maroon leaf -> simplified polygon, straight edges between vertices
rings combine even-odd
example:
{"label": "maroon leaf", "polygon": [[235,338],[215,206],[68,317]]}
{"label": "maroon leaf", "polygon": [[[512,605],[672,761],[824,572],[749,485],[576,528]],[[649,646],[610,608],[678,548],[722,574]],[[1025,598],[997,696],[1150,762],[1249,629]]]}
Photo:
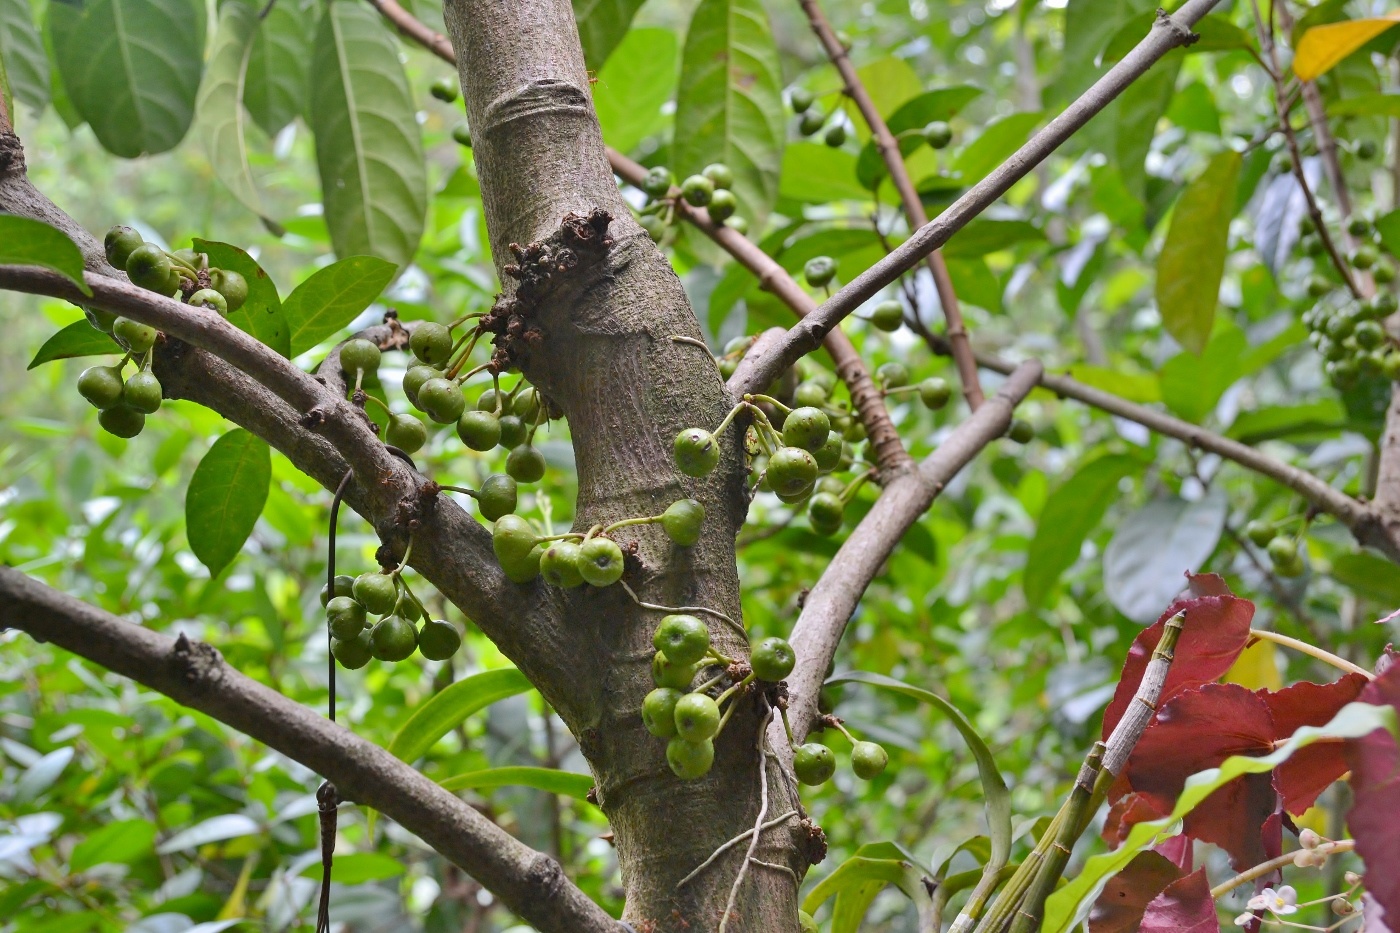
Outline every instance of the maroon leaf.
{"label": "maroon leaf", "polygon": [[1161,810],[1155,804],[1155,799],[1143,794],[1129,792],[1115,799],[1105,819],[1102,837],[1114,849],[1125,840],[1130,829],[1135,824],[1159,819],[1168,815],[1168,811]]}
{"label": "maroon leaf", "polygon": [[1193,859],[1193,840],[1185,834],[1179,834],[1169,838],[1164,842],[1154,847],[1152,851],[1157,852],[1175,864],[1183,874],[1190,873]]}
{"label": "maroon leaf", "polygon": [[[1270,847],[1264,844],[1263,833],[1265,824],[1276,811],[1277,797],[1268,774],[1249,774],[1228,782],[1204,799],[1183,821],[1183,831],[1194,838],[1217,845],[1230,855],[1231,863],[1238,872],[1270,859]],[[1275,854],[1280,847],[1274,844]]]}
{"label": "maroon leaf", "polygon": [[[1286,739],[1303,726],[1321,726],[1329,722],[1342,707],[1358,698],[1368,681],[1363,674],[1352,673],[1331,684],[1298,683],[1276,692],[1260,691],[1274,721],[1276,740]],[[1274,785],[1289,812],[1298,816],[1311,807],[1321,793],[1348,770],[1341,742],[1322,741],[1299,750],[1274,771]]]}
{"label": "maroon leaf", "polygon": [[[1383,909],[1387,917],[1400,917],[1400,748],[1389,731],[1379,729],[1362,738],[1346,742],[1345,757],[1352,770],[1353,805],[1348,817],[1348,824],[1366,868],[1365,881],[1367,891]],[[1359,698],[1364,702],[1390,705],[1400,713],[1400,664],[1384,664],[1382,674],[1366,686]]]}
{"label": "maroon leaf", "polygon": [[1211,596],[1229,596],[1233,594],[1221,575],[1213,573],[1191,574],[1187,572],[1188,591],[1192,597]]}
{"label": "maroon leaf", "polygon": [[[1211,595],[1177,601],[1151,626],[1138,635],[1130,649],[1114,696],[1105,713],[1102,734],[1106,739],[1118,723],[1137,690],[1147,666],[1169,618],[1184,610],[1183,628],[1159,702],[1164,702],[1184,690],[1215,681],[1227,671],[1247,644],[1254,606],[1251,602],[1228,595]],[[1193,586],[1197,585],[1200,576],[1191,578]]]}
{"label": "maroon leaf", "polygon": [[1108,881],[1090,913],[1089,922],[1090,933],[1133,933],[1138,930],[1146,908],[1169,884],[1181,876],[1181,872],[1174,863],[1156,852],[1146,851],[1137,855],[1125,869]]}
{"label": "maroon leaf", "polygon": [[1147,907],[1140,928],[1143,933],[1217,933],[1220,929],[1218,917],[1204,868],[1168,885]]}

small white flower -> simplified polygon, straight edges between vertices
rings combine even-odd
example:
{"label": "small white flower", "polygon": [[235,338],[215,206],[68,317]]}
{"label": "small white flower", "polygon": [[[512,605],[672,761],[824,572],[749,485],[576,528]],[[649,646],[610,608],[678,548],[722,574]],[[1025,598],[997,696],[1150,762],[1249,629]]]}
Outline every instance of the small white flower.
{"label": "small white flower", "polygon": [[1299,835],[1299,843],[1302,848],[1311,850],[1315,848],[1324,841],[1320,834],[1309,828],[1304,828]]}
{"label": "small white flower", "polygon": [[1266,888],[1261,892],[1250,899],[1247,905],[1249,911],[1266,910],[1275,915],[1289,915],[1297,912],[1297,892],[1291,885],[1284,885],[1276,890],[1272,888]]}
{"label": "small white flower", "polygon": [[1254,913],[1247,911],[1235,917],[1234,923],[1238,926],[1244,926],[1254,919]]}

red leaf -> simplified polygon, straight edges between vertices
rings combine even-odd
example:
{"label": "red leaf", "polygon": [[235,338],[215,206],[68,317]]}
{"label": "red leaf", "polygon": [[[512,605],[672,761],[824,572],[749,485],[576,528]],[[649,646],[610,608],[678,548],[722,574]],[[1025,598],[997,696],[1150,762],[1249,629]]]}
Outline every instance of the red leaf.
{"label": "red leaf", "polygon": [[[1106,739],[1118,723],[1137,690],[1147,666],[1169,618],[1184,610],[1186,614],[1182,631],[1159,703],[1164,702],[1181,691],[1215,681],[1227,671],[1247,644],[1254,606],[1251,602],[1228,595],[1211,595],[1176,601],[1161,617],[1159,621],[1139,634],[1130,649],[1114,696],[1105,713],[1102,735]],[[1193,587],[1201,577],[1192,578]]]}
{"label": "red leaf", "polygon": [[1156,846],[1151,850],[1162,855],[1171,861],[1184,873],[1190,873],[1193,859],[1193,840],[1185,834],[1179,834]]}
{"label": "red leaf", "polygon": [[1219,933],[1220,928],[1217,912],[1205,871],[1201,869],[1172,883],[1148,905],[1139,929],[1144,933]]}
{"label": "red leaf", "polygon": [[1236,870],[1241,871],[1267,860],[1270,856],[1269,848],[1264,845],[1263,828],[1277,808],[1277,797],[1268,774],[1249,774],[1228,782],[1201,802],[1183,821],[1183,831],[1194,838],[1217,845],[1228,853]]}
{"label": "red leaf", "polygon": [[[1367,891],[1384,910],[1387,917],[1400,917],[1400,750],[1393,736],[1386,730],[1379,729],[1364,737],[1346,742],[1345,756],[1352,770],[1353,805],[1348,817],[1348,825],[1356,841],[1356,847],[1366,867],[1365,880]],[[1384,664],[1383,672],[1362,691],[1360,699],[1365,702],[1390,705],[1400,713],[1400,664]]]}
{"label": "red leaf", "polygon": [[1221,575],[1213,573],[1191,574],[1187,572],[1188,590],[1192,597],[1211,596],[1229,596],[1233,595]]}
{"label": "red leaf", "polygon": [[1125,869],[1108,881],[1089,915],[1089,933],[1133,933],[1138,930],[1146,908],[1170,883],[1180,877],[1181,871],[1170,860],[1154,852],[1146,851],[1137,855]]}
{"label": "red leaf", "polygon": [[1125,840],[1131,827],[1137,823],[1155,820],[1166,816],[1169,811],[1160,810],[1155,804],[1154,799],[1145,794],[1127,793],[1115,801],[1110,808],[1105,820],[1102,837],[1114,849]]}
{"label": "red leaf", "polygon": [[[1342,707],[1358,698],[1368,681],[1364,675],[1352,673],[1331,684],[1298,683],[1276,692],[1260,691],[1275,723],[1275,740],[1290,738],[1301,726],[1321,726],[1329,722]],[[1343,754],[1343,743],[1323,741],[1297,751],[1274,771],[1274,785],[1289,812],[1299,816],[1313,805],[1319,795],[1349,769]]]}

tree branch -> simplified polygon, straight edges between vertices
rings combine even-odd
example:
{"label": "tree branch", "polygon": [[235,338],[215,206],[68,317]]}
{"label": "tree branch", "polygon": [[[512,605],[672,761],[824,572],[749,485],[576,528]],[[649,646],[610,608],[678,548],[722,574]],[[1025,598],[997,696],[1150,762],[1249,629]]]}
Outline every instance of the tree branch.
{"label": "tree branch", "polygon": [[759,391],[804,354],[811,352],[851,312],[951,238],[1112,101],[1166,53],[1196,40],[1189,28],[1215,6],[1220,0],[1189,0],[1172,16],[1160,13],[1148,36],[1066,109],[1009,158],[969,190],[929,224],[922,227],[894,251],[855,278],[789,331],[783,343],[769,351],[752,369],[745,391]]}
{"label": "tree branch", "polygon": [[[845,84],[845,90],[855,103],[871,131],[876,148],[885,163],[911,229],[923,228],[930,222],[921,199],[910,177],[897,141],[889,129],[861,80],[844,46],[835,34],[816,0],[799,0],[812,28]],[[965,395],[972,410],[979,408],[984,398],[959,302],[941,251],[936,249],[925,257],[944,315],[953,357]]]}
{"label": "tree branch", "polygon": [[211,645],[162,635],[83,603],[10,568],[0,567],[0,624],[25,631],[39,641],[50,642],[206,714],[286,755],[333,782],[343,797],[379,811],[406,827],[497,895],[513,912],[548,933],[618,933],[625,929],[569,881],[555,860],[521,843],[446,790],[388,752],[231,668]]}
{"label": "tree branch", "polygon": [[1033,389],[1041,374],[1041,364],[1030,361],[1019,366],[994,397],[990,398],[912,471],[889,483],[871,509],[844,542],[805,600],[790,639],[799,660],[788,680],[790,691],[789,717],[795,737],[803,741],[816,719],[818,692],[847,624],[865,590],[909,527],[914,524],[953,477],[989,443],[1006,432],[1015,406]]}

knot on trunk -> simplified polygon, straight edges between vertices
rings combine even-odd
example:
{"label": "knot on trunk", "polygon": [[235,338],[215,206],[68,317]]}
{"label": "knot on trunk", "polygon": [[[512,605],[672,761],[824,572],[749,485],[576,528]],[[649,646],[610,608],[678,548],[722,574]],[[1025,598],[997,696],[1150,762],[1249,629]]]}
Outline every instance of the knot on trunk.
{"label": "knot on trunk", "polygon": [[177,638],[170,654],[170,665],[174,674],[192,688],[206,690],[217,685],[223,678],[223,662],[218,650],[205,642],[191,642],[182,632]]}

